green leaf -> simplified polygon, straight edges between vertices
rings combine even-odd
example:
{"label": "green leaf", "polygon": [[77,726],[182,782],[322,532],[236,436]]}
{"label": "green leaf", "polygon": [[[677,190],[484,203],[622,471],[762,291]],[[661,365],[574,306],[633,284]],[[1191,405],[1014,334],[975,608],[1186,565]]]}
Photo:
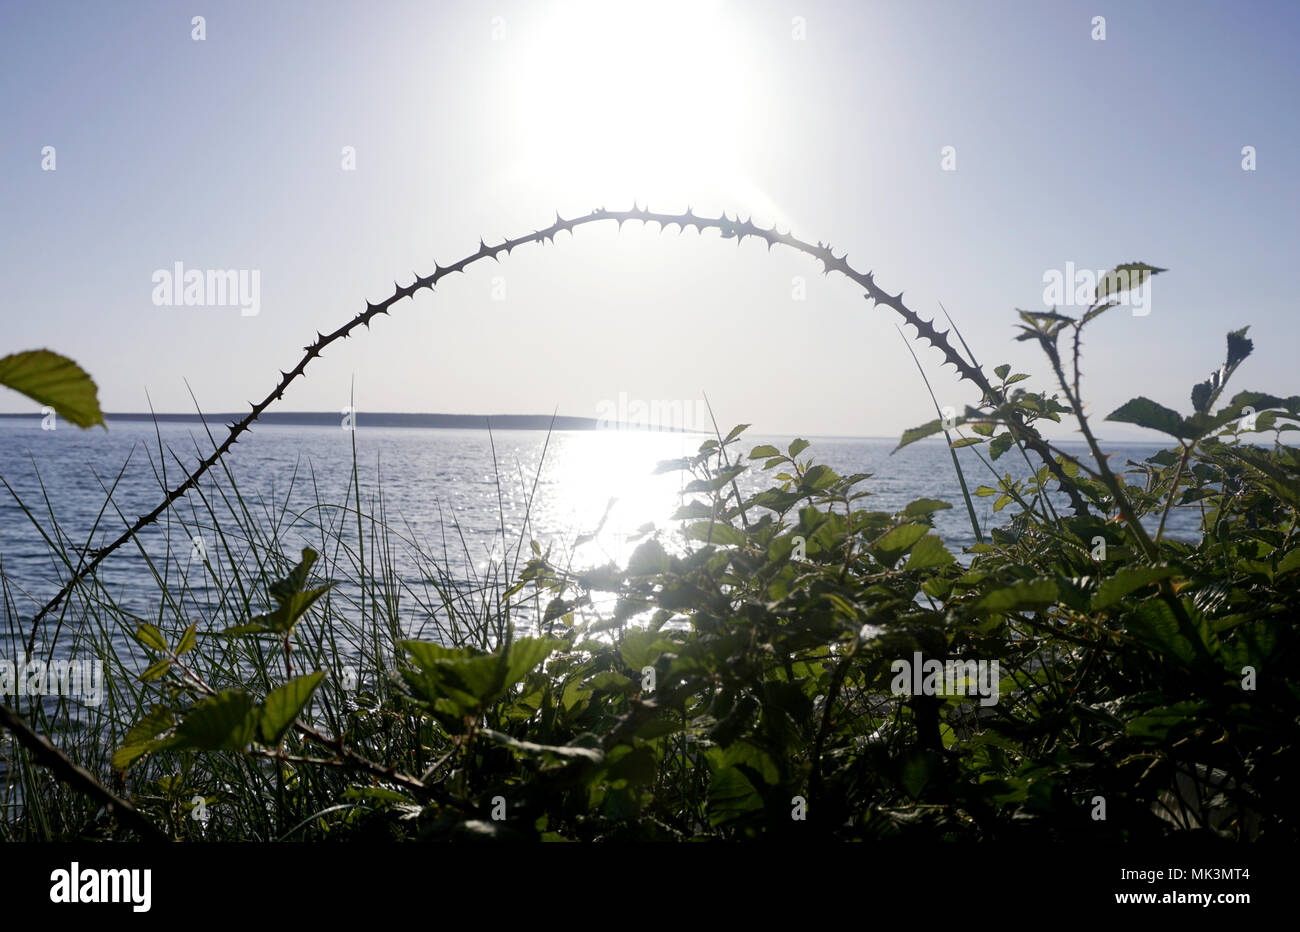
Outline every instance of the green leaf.
{"label": "green leaf", "polygon": [[750,460],[768,457],[781,457],[780,451],[775,446],[765,444],[754,447],[749,456]]}
{"label": "green leaf", "polygon": [[1148,265],[1141,262],[1132,262],[1119,265],[1103,275],[1098,283],[1094,306],[1102,304],[1107,298],[1127,292],[1142,285],[1151,277],[1168,270]]}
{"label": "green leaf", "polygon": [[1209,409],[1219,396],[1237,367],[1253,351],[1253,342],[1245,336],[1247,327],[1227,334],[1227,353],[1224,365],[1210,374],[1208,379],[1194,386],[1191,395],[1195,412],[1199,416],[1203,417],[1208,414]]}
{"label": "green leaf", "polygon": [[678,458],[660,461],[653,470],[653,474],[657,475],[669,472],[688,470],[694,465],[694,459],[690,457],[682,457]]}
{"label": "green leaf", "polygon": [[550,638],[521,638],[511,643],[508,650],[504,682],[500,688],[505,690],[519,682],[562,644],[561,640]]}
{"label": "green leaf", "polygon": [[714,510],[710,505],[698,500],[690,500],[676,510],[669,520],[683,520],[708,519],[713,516]]}
{"label": "green leaf", "polygon": [[476,651],[470,648],[452,649],[432,642],[418,641],[404,641],[400,644],[410,655],[418,670],[403,670],[402,674],[417,696],[437,708],[462,714],[476,710],[496,693],[502,671],[500,657]]}
{"label": "green leaf", "polygon": [[1112,606],[1134,591],[1158,581],[1176,575],[1178,570],[1168,566],[1156,567],[1142,567],[1124,568],[1102,583],[1092,601],[1092,609],[1099,610]]}
{"label": "green leaf", "polygon": [[739,741],[724,749],[720,747],[711,748],[707,754],[712,775],[709,785],[708,810],[710,825],[718,826],[763,808],[762,790],[778,781],[779,774],[770,756],[764,751],[746,741]]}
{"label": "green leaf", "polygon": [[[940,419],[935,419],[917,427],[907,429],[903,433],[898,444],[894,449],[891,454],[917,441],[938,433],[944,429],[944,421]],[[952,418],[951,427],[959,426],[967,422],[965,417]]]}
{"label": "green leaf", "polygon": [[809,441],[799,438],[794,440],[789,444],[788,451],[789,457],[793,459],[801,452],[809,446]]}
{"label": "green leaf", "polygon": [[231,626],[224,628],[221,634],[227,636],[234,636],[246,634],[274,633],[274,629],[267,625],[260,622],[251,622],[239,625]]}
{"label": "green leaf", "polygon": [[151,666],[139,675],[142,682],[149,682],[162,677],[168,670],[172,662],[170,659],[164,658]]}
{"label": "green leaf", "polygon": [[1169,606],[1163,600],[1148,600],[1139,604],[1125,626],[1143,644],[1162,654],[1175,657],[1190,665],[1196,659],[1196,653],[1193,647],[1180,631],[1178,622]]}
{"label": "green leaf", "polygon": [[745,536],[743,532],[728,524],[720,522],[709,522],[705,521],[690,525],[685,532],[687,538],[703,542],[710,542],[716,545],[743,545],[745,541]]}
{"label": "green leaf", "polygon": [[985,595],[975,606],[976,612],[1004,612],[1045,608],[1057,602],[1060,588],[1054,579],[1041,577],[1033,580],[1020,580],[1009,586],[997,589]]}
{"label": "green leaf", "polygon": [[1253,342],[1245,336],[1249,327],[1244,327],[1239,330],[1227,333],[1227,353],[1226,364],[1229,369],[1233,369],[1241,362],[1250,355],[1253,350]]}
{"label": "green leaf", "polygon": [[471,648],[449,648],[433,642],[403,640],[400,645],[409,653],[416,669],[400,669],[401,677],[413,696],[436,714],[446,726],[467,714],[476,713],[521,680],[561,643],[558,639],[522,638],[493,653],[484,653]]}
{"label": "green leaf", "polygon": [[991,459],[996,461],[1002,455],[1009,450],[1014,443],[1014,437],[1008,430],[994,437],[990,444],[990,455]]}
{"label": "green leaf", "polygon": [[628,576],[645,576],[654,575],[668,571],[670,564],[669,556],[661,544],[653,538],[645,541],[634,550],[628,561],[627,572]]}
{"label": "green leaf", "polygon": [[228,690],[202,700],[191,709],[177,728],[173,746],[190,749],[239,751],[254,740],[257,729],[258,709],[252,697],[242,691]]}
{"label": "green leaf", "polygon": [[283,635],[291,633],[298,621],[316,601],[333,587],[333,582],[312,590],[304,589],[310,574],[310,569],[319,556],[312,548],[303,548],[301,560],[285,579],[276,581],[270,588],[271,597],[280,604],[275,610],[256,616],[247,624],[227,629],[226,634],[273,632]]}
{"label": "green leaf", "polygon": [[0,359],[0,384],[13,389],[44,405],[48,405],[72,424],[84,428],[97,424],[105,426],[97,395],[97,387],[89,375],[70,359],[43,349],[12,354]]}
{"label": "green leaf", "polygon": [[484,727],[479,733],[489,739],[512,749],[517,752],[531,757],[554,758],[561,762],[576,760],[584,760],[597,765],[604,760],[604,752],[597,747],[544,745],[518,739],[507,734]]}
{"label": "green leaf", "polygon": [[941,500],[929,498],[921,498],[911,502],[903,509],[902,514],[907,517],[916,517],[937,511],[952,508],[951,504]]}
{"label": "green leaf", "polygon": [[930,530],[926,525],[912,523],[898,526],[883,535],[871,545],[873,551],[884,564],[891,565],[905,552],[924,536]]}
{"label": "green leaf", "polygon": [[136,634],[136,639],[145,646],[160,651],[166,651],[167,647],[166,641],[160,630],[154,625],[147,623],[141,623],[138,628]]}
{"label": "green leaf", "polygon": [[945,548],[940,538],[936,535],[927,535],[919,540],[912,548],[904,570],[922,570],[950,564],[955,562],[955,558]]}
{"label": "green leaf", "polygon": [[187,627],[182,636],[177,647],[177,654],[182,655],[192,650],[196,643],[196,636],[197,622]]}
{"label": "green leaf", "polygon": [[1300,548],[1296,548],[1287,553],[1278,561],[1275,573],[1276,576],[1281,576],[1300,569]]}
{"label": "green leaf", "polygon": [[1211,415],[1199,411],[1190,420],[1199,436],[1204,436],[1231,422],[1245,416],[1247,407],[1253,409],[1257,416],[1256,429],[1267,429],[1260,426],[1266,422],[1263,416],[1268,409],[1281,409],[1288,410],[1294,399],[1285,399],[1266,393],[1251,391],[1243,391],[1235,395],[1228,404]]}
{"label": "green leaf", "polygon": [[1207,703],[1201,701],[1186,700],[1154,708],[1127,722],[1125,726],[1126,733],[1133,737],[1164,741],[1171,731],[1187,728],[1203,718]]}
{"label": "green leaf", "polygon": [[129,729],[123,743],[112,755],[112,766],[117,770],[126,771],[134,761],[150,751],[157,742],[153,739],[172,726],[174,720],[171,710],[159,705],[154,705],[138,722]]}
{"label": "green leaf", "polygon": [[638,671],[649,665],[653,665],[665,651],[674,651],[680,646],[675,642],[664,637],[657,632],[642,628],[628,629],[619,645],[618,650],[624,662],[629,668]]}
{"label": "green leaf", "polygon": [[1107,420],[1126,422],[1164,433],[1180,439],[1190,439],[1195,436],[1180,414],[1153,401],[1144,397],[1138,397],[1127,402],[1108,416]]}
{"label": "green leaf", "polygon": [[739,424],[732,428],[731,430],[724,439],[724,443],[728,443],[738,437],[742,432],[750,427],[750,424]]}
{"label": "green leaf", "polygon": [[263,744],[277,746],[285,733],[307,705],[317,687],[325,675],[321,670],[313,673],[297,677],[271,691],[263,702],[259,718],[259,728]]}

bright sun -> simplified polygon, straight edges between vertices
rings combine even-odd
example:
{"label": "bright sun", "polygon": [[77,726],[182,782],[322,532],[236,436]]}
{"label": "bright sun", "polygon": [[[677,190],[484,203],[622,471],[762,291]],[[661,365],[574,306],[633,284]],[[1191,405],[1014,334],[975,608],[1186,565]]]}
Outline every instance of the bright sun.
{"label": "bright sun", "polygon": [[533,180],[598,196],[679,197],[683,191],[711,190],[729,198],[744,194],[747,184],[739,171],[753,103],[745,93],[750,64],[743,62],[737,28],[721,0],[661,0],[645,4],[605,0],[598,2],[561,3],[550,9],[527,40],[525,83],[519,88],[517,124],[522,130],[520,172]]}

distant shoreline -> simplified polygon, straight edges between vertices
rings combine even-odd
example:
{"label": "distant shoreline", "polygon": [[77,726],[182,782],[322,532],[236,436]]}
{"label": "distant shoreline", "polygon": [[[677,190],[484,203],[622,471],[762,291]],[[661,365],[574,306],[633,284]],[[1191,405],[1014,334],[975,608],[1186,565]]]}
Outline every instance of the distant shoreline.
{"label": "distant shoreline", "polygon": [[[630,430],[663,433],[702,434],[706,432],[628,423],[610,423],[594,418],[567,416],[531,415],[486,415],[380,412],[361,412],[355,416],[357,427],[391,427],[482,430],[587,431]],[[201,415],[193,413],[105,412],[106,422],[206,423],[210,426],[224,426],[240,418],[243,414],[224,413]],[[296,426],[339,427],[343,414],[331,412],[286,412],[266,411],[256,420],[255,426]],[[1098,437],[1100,442],[1133,446],[1161,446],[1160,438],[1122,437]],[[825,434],[803,433],[804,437],[814,439],[859,440],[898,440],[897,436]],[[40,421],[41,413],[0,412],[0,423],[10,419]],[[1071,437],[1053,439],[1053,443],[1083,447],[1084,440]],[[755,433],[754,437],[796,436],[792,433],[761,434]],[[927,437],[922,443],[935,440]]]}
{"label": "distant shoreline", "polygon": [[[354,416],[357,427],[405,427],[455,429],[529,430],[595,430],[628,429],[678,433],[696,432],[670,427],[650,427],[634,424],[608,423],[595,418],[566,416],[532,415],[480,415],[425,413],[361,412]],[[107,422],[199,423],[205,421],[210,425],[225,424],[242,418],[245,414],[221,413],[200,415],[196,413],[105,412],[104,417]],[[286,412],[266,411],[255,422],[262,425],[307,426],[340,426],[343,416],[340,412]],[[3,413],[0,418],[41,419],[41,413]]]}

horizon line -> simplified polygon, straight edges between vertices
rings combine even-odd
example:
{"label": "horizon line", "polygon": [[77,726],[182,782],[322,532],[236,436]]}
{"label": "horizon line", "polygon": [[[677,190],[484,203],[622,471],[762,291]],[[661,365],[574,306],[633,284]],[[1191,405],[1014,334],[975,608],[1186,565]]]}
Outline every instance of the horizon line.
{"label": "horizon line", "polygon": [[[457,414],[434,412],[361,412],[354,413],[356,427],[396,427],[432,429],[598,431],[639,431],[651,433],[713,434],[713,430],[607,421],[596,418],[566,415],[515,414]],[[227,422],[240,419],[243,414],[227,412],[208,414],[196,412],[104,412],[105,421],[144,422]],[[265,411],[255,423],[289,426],[331,426],[339,423],[343,412],[323,411]],[[898,440],[897,435],[809,433],[809,438],[840,439]],[[0,418],[41,419],[44,415],[40,412],[0,412]],[[1159,439],[1122,436],[1110,442],[1140,443],[1159,446]],[[759,432],[756,436],[799,436],[798,432]],[[1081,438],[1059,438],[1055,442],[1086,442]]]}

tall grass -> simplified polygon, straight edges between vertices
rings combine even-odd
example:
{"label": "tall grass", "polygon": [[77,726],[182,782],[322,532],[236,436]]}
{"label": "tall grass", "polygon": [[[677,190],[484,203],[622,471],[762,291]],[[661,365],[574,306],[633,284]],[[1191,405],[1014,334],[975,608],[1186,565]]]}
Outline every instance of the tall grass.
{"label": "tall grass", "polygon": [[[520,486],[526,507],[520,527],[508,527],[500,510],[501,551],[481,562],[454,516],[443,516],[435,541],[421,539],[407,521],[390,513],[380,461],[367,468],[360,460],[353,430],[345,493],[336,502],[324,499],[315,463],[297,461],[287,487],[272,499],[260,488],[249,492],[226,460],[167,514],[156,540],[139,535],[133,544],[152,585],[134,584],[119,592],[93,574],[73,588],[53,624],[41,629],[34,656],[97,660],[104,668],[102,701],[95,706],[74,695],[22,697],[15,707],[35,731],[51,736],[69,760],[94,774],[113,774],[110,756],[158,699],[136,636],[141,624],[153,625],[173,644],[196,623],[196,645],[183,655],[184,676],[213,690],[242,689],[264,694],[283,682],[287,672],[327,671],[313,706],[316,726],[390,766],[421,774],[429,767],[428,740],[412,720],[395,718],[391,677],[403,638],[431,639],[450,647],[495,648],[517,624],[529,626],[541,617],[537,593],[519,595],[518,578],[528,537],[537,477]],[[275,760],[210,754],[201,759],[160,756],[134,769],[123,789],[142,804],[164,805],[171,818],[163,830],[175,838],[283,839],[297,837],[316,819],[338,819],[367,802],[337,803],[346,781],[331,767],[295,770],[293,793],[286,793]],[[35,762],[6,731],[0,742],[0,840],[56,840],[94,835],[105,822],[100,807]],[[289,652],[276,640],[220,635],[266,608],[273,583],[287,575],[303,545],[320,553],[319,573],[334,584],[299,627]],[[80,544],[65,530],[45,489],[35,507],[6,482],[8,492],[44,542],[52,565],[71,568],[113,518],[129,524],[114,496],[116,481],[102,482],[103,504],[93,531]],[[16,665],[24,658],[24,620],[40,602],[0,565],[5,655]],[[149,463],[161,491],[184,462],[157,432]],[[207,787],[199,806],[193,786]]]}

